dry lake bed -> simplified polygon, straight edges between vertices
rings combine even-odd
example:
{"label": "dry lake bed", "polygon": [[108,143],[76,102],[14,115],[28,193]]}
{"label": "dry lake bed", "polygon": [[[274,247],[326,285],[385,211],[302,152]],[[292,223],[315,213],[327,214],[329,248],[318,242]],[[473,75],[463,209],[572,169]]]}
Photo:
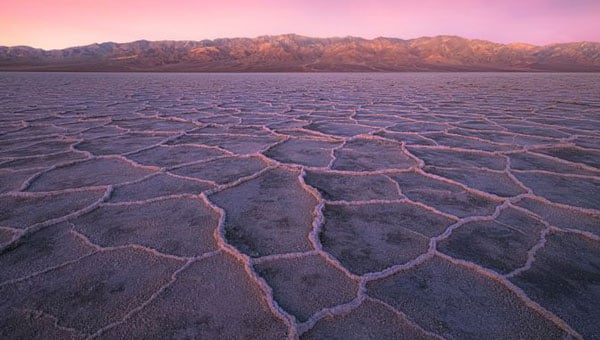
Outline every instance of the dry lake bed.
{"label": "dry lake bed", "polygon": [[573,338],[600,339],[600,74],[421,73],[417,74],[150,74],[0,73],[0,339],[154,338],[251,339],[556,339]]}

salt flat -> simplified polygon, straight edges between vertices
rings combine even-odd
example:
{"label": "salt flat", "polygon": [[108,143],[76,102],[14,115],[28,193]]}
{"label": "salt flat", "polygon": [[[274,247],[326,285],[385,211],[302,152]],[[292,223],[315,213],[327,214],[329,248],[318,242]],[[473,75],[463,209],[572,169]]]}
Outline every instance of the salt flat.
{"label": "salt flat", "polygon": [[0,338],[134,338],[381,339],[404,338],[509,339],[600,338],[600,74],[511,74],[489,73],[355,74],[134,74],[0,73]]}

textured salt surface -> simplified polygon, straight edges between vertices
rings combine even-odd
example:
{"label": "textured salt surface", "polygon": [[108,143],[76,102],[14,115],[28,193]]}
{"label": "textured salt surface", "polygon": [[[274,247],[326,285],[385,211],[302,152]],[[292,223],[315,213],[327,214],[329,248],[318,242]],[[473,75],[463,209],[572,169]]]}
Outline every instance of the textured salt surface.
{"label": "textured salt surface", "polygon": [[154,75],[146,74],[38,74],[0,73],[0,240],[0,338],[162,338],[363,339],[600,338],[600,262],[600,104],[597,75],[469,74]]}

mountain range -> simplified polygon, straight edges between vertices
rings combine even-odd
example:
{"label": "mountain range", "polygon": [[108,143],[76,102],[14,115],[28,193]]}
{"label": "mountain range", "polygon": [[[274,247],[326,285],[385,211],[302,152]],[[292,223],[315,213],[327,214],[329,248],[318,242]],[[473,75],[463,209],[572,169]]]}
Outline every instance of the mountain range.
{"label": "mountain range", "polygon": [[142,72],[316,72],[407,71],[556,71],[565,72],[600,71],[600,42],[577,42],[538,46],[526,44],[502,44],[480,40],[472,40],[454,36],[426,37],[408,40],[389,38],[366,39],[354,37],[332,38],[314,38],[288,34],[253,38],[233,38],[197,41],[148,41],[144,40],[126,43],[108,42],[54,50],[45,50],[24,46],[0,47],[0,71],[119,71]]}

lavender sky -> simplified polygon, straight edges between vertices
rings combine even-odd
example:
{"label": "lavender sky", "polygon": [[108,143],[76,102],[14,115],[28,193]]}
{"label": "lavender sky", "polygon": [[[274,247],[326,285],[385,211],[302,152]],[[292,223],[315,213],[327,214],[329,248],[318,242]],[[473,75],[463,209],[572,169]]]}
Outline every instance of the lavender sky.
{"label": "lavender sky", "polygon": [[350,35],[371,38],[382,36],[408,39],[417,37],[447,34],[505,43],[523,42],[541,45],[556,42],[579,41],[600,41],[600,0],[500,0],[494,1],[472,0],[419,0],[415,1],[389,0],[252,0],[221,0],[217,1],[189,0],[0,0],[0,45],[26,45],[48,49],[109,41],[124,42],[142,39],[155,40],[198,40],[222,37],[250,37],[290,33],[319,37],[344,36]]}

